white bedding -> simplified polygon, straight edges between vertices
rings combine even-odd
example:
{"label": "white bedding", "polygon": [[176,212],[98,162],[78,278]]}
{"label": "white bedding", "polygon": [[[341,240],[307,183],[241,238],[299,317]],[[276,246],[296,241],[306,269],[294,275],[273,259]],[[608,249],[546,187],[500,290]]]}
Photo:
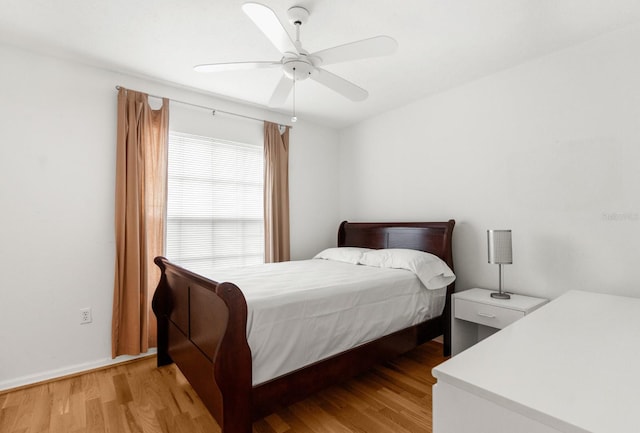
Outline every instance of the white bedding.
{"label": "white bedding", "polygon": [[230,281],[239,286],[245,295],[248,307],[247,336],[252,355],[254,386],[317,361],[441,314],[445,305],[446,289],[427,290],[415,274],[407,270],[372,267],[328,260],[309,260],[267,264],[234,269],[219,270],[206,276],[218,282]]}

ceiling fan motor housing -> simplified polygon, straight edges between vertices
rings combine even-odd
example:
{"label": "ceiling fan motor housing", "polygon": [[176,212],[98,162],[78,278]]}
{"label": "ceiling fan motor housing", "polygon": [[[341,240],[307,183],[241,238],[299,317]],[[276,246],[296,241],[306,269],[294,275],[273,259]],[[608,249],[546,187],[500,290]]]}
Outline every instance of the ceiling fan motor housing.
{"label": "ceiling fan motor housing", "polygon": [[315,67],[307,60],[303,58],[288,59],[290,60],[285,59],[283,62],[283,70],[285,75],[289,78],[298,81],[304,80],[310,77],[315,71]]}

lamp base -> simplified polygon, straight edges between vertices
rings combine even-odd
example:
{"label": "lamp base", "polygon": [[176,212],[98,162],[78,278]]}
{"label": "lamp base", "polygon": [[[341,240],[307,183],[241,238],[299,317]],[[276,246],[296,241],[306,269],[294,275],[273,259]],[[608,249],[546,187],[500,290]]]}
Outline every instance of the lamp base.
{"label": "lamp base", "polygon": [[510,299],[510,295],[506,293],[502,292],[493,292],[489,295],[493,298],[502,299]]}

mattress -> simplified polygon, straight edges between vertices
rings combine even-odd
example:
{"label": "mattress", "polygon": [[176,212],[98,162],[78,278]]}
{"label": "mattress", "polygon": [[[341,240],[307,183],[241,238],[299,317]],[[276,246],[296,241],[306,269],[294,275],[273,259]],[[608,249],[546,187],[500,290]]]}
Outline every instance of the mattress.
{"label": "mattress", "polygon": [[247,337],[252,356],[254,386],[354,347],[440,315],[444,308],[447,287],[428,291],[415,274],[408,270],[356,265],[337,261],[313,259],[213,271],[207,277],[219,282],[231,281],[244,292],[248,308]]}

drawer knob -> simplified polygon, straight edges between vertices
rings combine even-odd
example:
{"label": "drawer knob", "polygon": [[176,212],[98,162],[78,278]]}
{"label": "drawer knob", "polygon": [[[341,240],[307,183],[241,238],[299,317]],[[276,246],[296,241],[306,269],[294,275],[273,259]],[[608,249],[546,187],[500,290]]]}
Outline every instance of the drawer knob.
{"label": "drawer knob", "polygon": [[493,318],[497,317],[495,315],[486,313],[478,312],[477,315],[482,317],[489,318]]}

